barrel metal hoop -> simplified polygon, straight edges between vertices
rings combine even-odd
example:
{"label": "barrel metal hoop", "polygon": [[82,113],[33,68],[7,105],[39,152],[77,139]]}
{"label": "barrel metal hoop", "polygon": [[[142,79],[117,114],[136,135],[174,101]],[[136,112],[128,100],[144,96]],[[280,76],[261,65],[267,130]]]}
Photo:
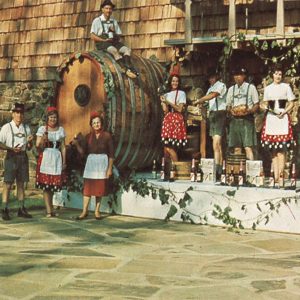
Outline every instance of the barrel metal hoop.
{"label": "barrel metal hoop", "polygon": [[[122,109],[121,118],[122,127],[121,128],[120,136],[117,147],[115,151],[115,157],[117,160],[117,158],[121,151],[124,140],[126,125],[126,107],[125,88],[124,83],[122,75],[120,66],[117,64],[110,54],[106,53],[102,53],[108,58],[109,58],[116,70],[116,72],[120,85],[121,105]],[[114,124],[116,124],[116,113],[117,109],[114,110],[115,113],[114,116]],[[115,96],[114,103],[114,107],[116,108],[117,104],[117,100]]]}
{"label": "barrel metal hoop", "polygon": [[[153,141],[154,147],[153,147],[149,147],[148,153],[146,154],[142,164],[146,163],[147,161],[151,162],[151,161],[159,156],[161,151],[161,147],[156,147],[161,143],[160,140],[160,134],[159,134],[157,139],[155,138],[157,134],[157,132],[160,132],[161,126],[161,120],[157,118],[155,119],[153,118],[151,123],[151,127],[153,131]],[[142,60],[142,62],[145,66],[146,68],[149,72],[149,76],[152,77],[150,81],[153,87],[150,90],[152,94],[152,99],[154,100],[150,103],[153,105],[154,109],[154,115],[157,116],[159,115],[159,111],[160,107],[158,104],[158,99],[157,101],[158,95],[153,91],[156,91],[160,83],[155,75],[156,73],[153,66],[146,60]],[[153,148],[156,150],[152,151]]]}
{"label": "barrel metal hoop", "polygon": [[121,160],[118,165],[121,166],[123,165],[126,160],[131,149],[131,147],[135,131],[136,110],[135,109],[136,105],[135,90],[134,92],[135,86],[132,79],[128,77],[127,78],[130,89],[131,108],[132,115],[131,120],[130,132],[129,139],[127,143],[127,148]]}
{"label": "barrel metal hoop", "polygon": [[[144,122],[140,122],[141,126],[139,126],[139,133],[137,141],[137,145],[135,151],[135,152],[132,156],[132,158],[129,163],[128,165],[131,166],[134,162],[139,152],[140,146],[141,148],[142,135],[144,131]],[[145,96],[142,81],[139,75],[137,78],[138,79],[140,90],[139,88],[140,93],[141,103],[141,120],[144,120],[145,118]],[[143,60],[141,58],[137,57],[139,60]]]}

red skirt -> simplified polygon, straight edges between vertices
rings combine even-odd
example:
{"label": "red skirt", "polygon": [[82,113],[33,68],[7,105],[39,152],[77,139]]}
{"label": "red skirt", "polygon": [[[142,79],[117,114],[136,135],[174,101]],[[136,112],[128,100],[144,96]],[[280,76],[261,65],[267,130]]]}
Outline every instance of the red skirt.
{"label": "red skirt", "polygon": [[288,116],[289,117],[288,124],[288,133],[283,135],[282,134],[278,134],[278,135],[274,134],[270,135],[271,134],[266,134],[266,119],[265,117],[264,124],[262,129],[261,138],[261,143],[263,148],[267,150],[284,151],[286,151],[290,149],[296,144],[294,139],[293,136],[292,125],[291,127],[290,117]]}
{"label": "red skirt", "polygon": [[187,138],[186,129],[183,116],[181,113],[175,112],[170,112],[165,115],[162,126],[161,137],[162,141],[167,145],[180,146],[184,146],[187,142]]}
{"label": "red skirt", "polygon": [[38,158],[36,172],[36,187],[45,191],[57,192],[61,190],[62,189],[62,185],[66,182],[66,176],[64,173],[60,175],[52,175],[48,174],[40,173],[40,168],[43,156],[43,153],[40,153]]}
{"label": "red skirt", "polygon": [[84,181],[83,194],[85,196],[94,196],[99,197],[106,196],[108,193],[107,183],[107,179],[86,179],[85,177]]}

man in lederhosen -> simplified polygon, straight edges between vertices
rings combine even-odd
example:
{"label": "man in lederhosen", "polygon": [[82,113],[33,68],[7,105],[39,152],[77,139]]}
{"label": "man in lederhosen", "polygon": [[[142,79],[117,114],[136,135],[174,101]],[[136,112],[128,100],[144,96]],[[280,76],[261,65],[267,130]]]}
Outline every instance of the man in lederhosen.
{"label": "man in lederhosen", "polygon": [[132,64],[131,59],[131,49],[126,46],[120,42],[120,38],[122,33],[117,21],[111,17],[113,10],[115,6],[110,0],[104,0],[101,5],[102,14],[98,17],[93,20],[91,28],[91,39],[95,41],[96,48],[99,50],[105,50],[111,54],[112,54],[115,59],[129,78],[135,78],[139,75],[138,73]]}
{"label": "man in lederhosen", "polygon": [[229,124],[228,146],[234,148],[236,153],[240,152],[243,147],[245,150],[247,160],[254,160],[253,147],[257,145],[255,125],[254,124],[254,114],[259,108],[259,98],[258,93],[254,85],[246,82],[246,68],[238,68],[233,71],[235,84],[229,88],[226,99],[227,105],[227,109],[232,117]]}
{"label": "man in lederhosen", "polygon": [[227,89],[225,84],[220,81],[220,77],[218,73],[215,69],[210,69],[208,73],[208,79],[210,86],[205,96],[202,97],[195,102],[201,105],[208,101],[209,119],[209,133],[212,138],[213,144],[214,157],[216,164],[217,177],[221,175],[222,169],[223,156],[222,143],[222,137],[224,136],[226,127],[226,95]]}
{"label": "man in lederhosen", "polygon": [[24,114],[24,104],[19,103],[15,103],[12,109],[12,121],[3,125],[0,131],[0,148],[8,151],[7,152],[4,162],[4,180],[2,196],[2,219],[6,221],[11,219],[9,212],[8,205],[9,196],[12,184],[16,179],[17,193],[17,198],[19,205],[18,214],[17,212],[18,217],[30,218],[32,217],[27,211],[24,205],[24,183],[29,181],[29,173],[28,158],[26,152],[32,145],[33,136],[31,134],[30,127],[23,124]]}

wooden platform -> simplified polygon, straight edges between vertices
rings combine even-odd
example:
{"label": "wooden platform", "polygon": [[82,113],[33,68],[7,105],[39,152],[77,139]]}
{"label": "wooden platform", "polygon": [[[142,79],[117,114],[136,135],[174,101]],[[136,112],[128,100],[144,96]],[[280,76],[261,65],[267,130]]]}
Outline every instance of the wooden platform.
{"label": "wooden platform", "polygon": [[[191,213],[191,217],[194,223],[201,223],[201,219],[197,216],[206,216],[208,224],[213,225],[224,226],[223,222],[215,218],[212,214],[215,209],[215,205],[219,205],[223,209],[229,206],[232,210],[229,215],[240,220],[245,228],[252,228],[253,223],[260,218],[260,222],[256,229],[272,231],[294,233],[300,233],[300,209],[299,205],[295,204],[294,199],[299,199],[300,194],[292,190],[262,188],[248,187],[240,187],[240,188],[224,186],[217,184],[192,183],[188,181],[162,182],[155,180],[149,180],[149,183],[159,188],[169,189],[175,193],[176,197],[176,201],[162,206],[159,199],[154,200],[151,196],[142,197],[131,191],[119,195],[118,203],[113,208],[117,214],[156,219],[164,219],[171,205],[175,205],[178,211],[170,220],[180,221],[183,210],[179,208],[178,202],[183,196],[185,191],[192,185],[193,191],[188,192],[192,199],[185,208]],[[64,190],[60,196],[67,207],[78,208],[82,208],[82,195],[79,193],[70,193],[70,200],[66,200],[66,193]],[[286,205],[282,204],[277,214],[276,211],[270,212],[269,202],[277,203],[283,198],[292,200]],[[101,203],[101,211],[106,212],[111,212],[106,199]],[[90,209],[94,210],[94,201],[91,201]],[[267,223],[266,215],[270,215]],[[57,203],[59,197],[55,198]]]}

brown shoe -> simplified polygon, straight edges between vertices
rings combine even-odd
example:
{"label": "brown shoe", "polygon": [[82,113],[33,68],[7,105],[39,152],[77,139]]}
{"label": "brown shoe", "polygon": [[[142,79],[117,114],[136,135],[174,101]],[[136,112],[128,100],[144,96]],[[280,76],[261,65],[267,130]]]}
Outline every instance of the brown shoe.
{"label": "brown shoe", "polygon": [[2,210],[1,215],[2,213],[2,218],[4,221],[8,221],[11,220],[11,217],[10,217],[8,208],[6,208]]}
{"label": "brown shoe", "polygon": [[129,78],[133,79],[137,78],[137,76],[131,69],[127,69],[126,74]]}
{"label": "brown shoe", "polygon": [[17,215],[19,217],[28,218],[32,218],[32,215],[28,213],[25,207],[21,207],[23,208],[19,208]]}

